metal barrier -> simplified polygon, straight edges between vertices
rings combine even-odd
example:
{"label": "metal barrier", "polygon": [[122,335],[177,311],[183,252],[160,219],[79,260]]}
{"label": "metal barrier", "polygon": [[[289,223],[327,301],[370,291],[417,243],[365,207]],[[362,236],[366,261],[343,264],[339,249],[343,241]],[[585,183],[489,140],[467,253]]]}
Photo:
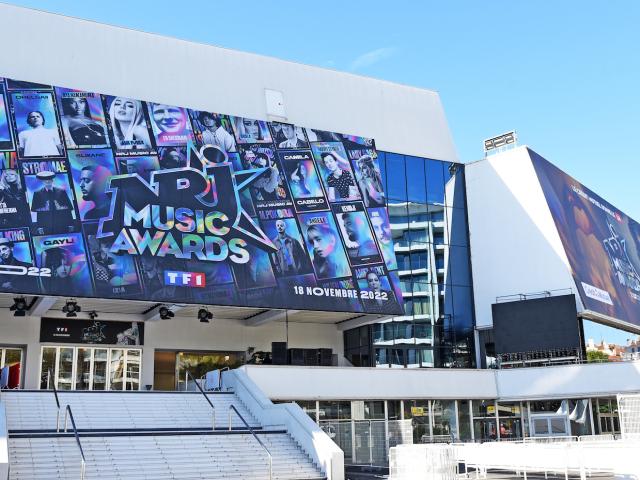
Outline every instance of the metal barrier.
{"label": "metal barrier", "polygon": [[568,479],[570,475],[580,475],[582,480],[586,480],[587,475],[598,474],[609,474],[640,475],[640,464],[637,460],[637,453],[640,449],[640,442],[619,440],[594,442],[566,441],[543,443],[505,443],[497,442],[481,444],[454,444],[456,460],[464,465],[464,474],[468,475],[469,469],[475,470],[476,477],[486,478],[488,470],[498,470],[514,472],[518,475],[522,474],[526,480],[528,473],[560,474]]}

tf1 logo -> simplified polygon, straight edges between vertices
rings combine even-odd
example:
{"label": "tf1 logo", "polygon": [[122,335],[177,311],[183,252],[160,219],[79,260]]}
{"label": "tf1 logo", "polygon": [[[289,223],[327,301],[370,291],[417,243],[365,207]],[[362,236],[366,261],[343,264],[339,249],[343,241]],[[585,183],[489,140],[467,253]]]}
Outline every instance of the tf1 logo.
{"label": "tf1 logo", "polygon": [[202,288],[206,286],[206,281],[205,274],[200,272],[165,271],[164,272],[164,281],[165,285],[180,286],[185,286]]}

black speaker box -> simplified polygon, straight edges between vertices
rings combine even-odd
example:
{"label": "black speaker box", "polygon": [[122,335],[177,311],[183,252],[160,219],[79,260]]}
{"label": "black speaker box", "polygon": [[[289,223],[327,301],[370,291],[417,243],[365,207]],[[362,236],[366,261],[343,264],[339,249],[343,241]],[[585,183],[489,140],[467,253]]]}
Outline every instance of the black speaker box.
{"label": "black speaker box", "polygon": [[319,350],[318,348],[319,356],[319,365],[322,366],[331,366],[332,364],[332,349],[326,348],[320,348]]}
{"label": "black speaker box", "polygon": [[307,366],[317,366],[319,363],[319,354],[318,349],[304,349],[304,365]]}
{"label": "black speaker box", "polygon": [[277,365],[287,365],[287,342],[272,342],[272,364]]}
{"label": "black speaker box", "polygon": [[289,349],[289,364],[294,365],[305,365],[305,349],[295,348],[291,348],[293,349]]}

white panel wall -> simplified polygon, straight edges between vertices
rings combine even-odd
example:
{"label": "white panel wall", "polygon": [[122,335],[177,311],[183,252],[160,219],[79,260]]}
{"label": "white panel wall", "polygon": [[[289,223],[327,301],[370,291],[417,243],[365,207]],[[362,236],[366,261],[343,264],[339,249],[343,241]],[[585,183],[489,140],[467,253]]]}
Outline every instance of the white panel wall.
{"label": "white panel wall", "polygon": [[591,396],[614,395],[618,393],[633,393],[640,392],[640,362],[629,362],[576,365],[570,365],[558,367],[523,368],[497,371],[498,394],[500,398],[507,399],[580,398],[587,398]]}
{"label": "white panel wall", "polygon": [[420,398],[443,399],[487,399],[496,398],[495,372],[490,370],[440,369],[383,369],[354,367],[348,368],[320,367],[268,366],[243,366],[248,375],[269,398],[282,400],[311,399],[329,400],[334,399],[354,400],[391,399],[416,399]]}
{"label": "white panel wall", "polygon": [[457,158],[439,97],[435,92],[373,79],[201,44],[0,4],[0,17],[4,26],[0,38],[10,39],[11,48],[0,48],[0,76],[33,81],[237,115],[266,119],[265,88],[282,91],[288,120],[299,125],[376,138],[378,148],[395,152],[453,161]]}
{"label": "white panel wall", "polygon": [[247,366],[241,367],[258,387],[271,399],[288,400],[316,399],[323,400],[417,399],[421,398],[438,399],[499,399],[504,400],[570,398],[583,398],[640,392],[640,361],[628,362],[501,370],[427,369],[399,370],[362,368],[341,368],[274,366]]}
{"label": "white panel wall", "polygon": [[465,166],[471,253],[477,327],[492,327],[491,305],[496,302],[496,297],[521,293],[528,293],[571,288],[576,292],[568,261],[526,147],[520,147]]}

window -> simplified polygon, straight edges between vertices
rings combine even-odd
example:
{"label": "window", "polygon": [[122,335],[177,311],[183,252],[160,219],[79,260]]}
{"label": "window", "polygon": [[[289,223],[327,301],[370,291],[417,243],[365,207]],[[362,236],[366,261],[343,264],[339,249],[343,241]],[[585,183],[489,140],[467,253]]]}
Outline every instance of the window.
{"label": "window", "polygon": [[405,366],[404,355],[404,350],[395,348],[396,349],[391,349],[391,367],[394,368],[402,368]]}
{"label": "window", "polygon": [[428,269],[429,265],[428,258],[428,252],[414,252],[410,254],[411,270]]}
{"label": "window", "polygon": [[[52,389],[55,381],[56,388],[60,390],[140,390],[141,366],[141,349],[83,347],[49,346],[41,348],[41,376],[40,389]],[[51,378],[48,382],[48,371],[51,371]]]}
{"label": "window", "polygon": [[376,367],[388,367],[389,365],[389,358],[388,349],[384,348],[376,348],[375,351],[375,357]]}
{"label": "window", "polygon": [[422,228],[418,229],[410,229],[408,233],[409,237],[410,242],[411,241],[412,245],[416,243],[420,244],[424,244],[428,243],[429,236],[428,235],[428,230]]}
{"label": "window", "polygon": [[316,400],[310,401],[298,400],[300,401],[295,401],[309,417],[315,422],[317,422],[316,414],[317,410],[316,405]]}
{"label": "window", "polygon": [[319,416],[320,420],[347,420],[351,419],[351,401],[319,401]]}
{"label": "window", "polygon": [[391,201],[395,200],[406,201],[407,195],[406,182],[407,178],[405,170],[405,165],[404,156],[402,155],[391,153],[386,153],[386,160],[387,188],[386,190],[388,197]]}
{"label": "window", "polygon": [[435,400],[432,403],[432,427],[434,435],[449,436],[452,440],[458,438],[458,423],[456,413],[456,408],[455,401]]}

